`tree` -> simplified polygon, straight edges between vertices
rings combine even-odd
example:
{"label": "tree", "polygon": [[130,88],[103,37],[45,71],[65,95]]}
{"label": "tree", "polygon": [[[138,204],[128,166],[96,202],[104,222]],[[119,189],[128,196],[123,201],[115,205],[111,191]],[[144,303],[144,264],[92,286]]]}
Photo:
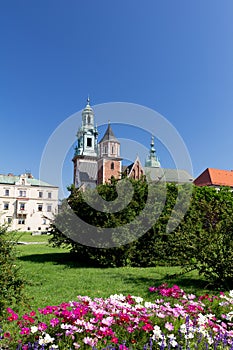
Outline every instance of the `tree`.
{"label": "tree", "polygon": [[7,226],[2,225],[4,226],[0,226],[0,314],[2,314],[6,306],[10,307],[9,306],[14,303],[18,303],[24,296],[23,292],[25,284],[25,281],[20,272],[16,257],[15,242],[15,233],[7,232]]}

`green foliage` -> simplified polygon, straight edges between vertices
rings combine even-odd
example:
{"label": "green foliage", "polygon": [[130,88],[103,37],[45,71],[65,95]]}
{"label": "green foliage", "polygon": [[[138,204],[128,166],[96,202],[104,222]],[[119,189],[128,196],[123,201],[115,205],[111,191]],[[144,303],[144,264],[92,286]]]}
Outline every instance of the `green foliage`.
{"label": "green foliage", "polygon": [[21,277],[18,265],[17,264],[15,246],[15,233],[7,233],[7,226],[0,226],[0,316],[6,307],[20,301],[23,296],[23,290],[25,283],[24,279]]}
{"label": "green foliage", "polygon": [[[183,267],[184,271],[198,270],[209,282],[229,289],[233,287],[233,195],[229,188],[222,188],[218,190],[208,187],[199,187],[183,185],[168,184],[164,187],[160,184],[150,185],[143,179],[139,181],[129,180],[133,188],[133,196],[131,200],[123,209],[116,212],[110,212],[104,209],[98,210],[98,197],[95,191],[88,191],[84,194],[72,187],[70,198],[63,204],[61,212],[56,218],[51,241],[55,246],[68,245],[71,251],[77,254],[78,259],[83,262],[100,266],[128,266],[147,267],[159,265],[178,265]],[[92,246],[82,245],[82,238],[91,234],[88,227],[84,228],[80,225],[73,226],[72,216],[69,205],[76,215],[89,224],[99,228],[99,232],[104,228],[117,228],[111,238],[115,246],[111,248],[98,248],[98,232],[92,242]],[[98,186],[98,192],[108,204],[117,200],[117,182],[113,180],[111,184]],[[120,226],[127,244],[119,244],[123,241],[118,230]],[[192,195],[190,198],[190,190],[192,190]],[[149,228],[144,232],[145,227]]]}
{"label": "green foliage", "polygon": [[192,201],[189,210],[186,215],[184,220],[178,228],[170,235],[169,240],[174,260],[181,264],[186,270],[196,269],[210,282],[228,289],[233,288],[233,199],[233,195],[229,188],[223,187],[218,191],[213,188],[207,187],[195,187],[193,192]]}

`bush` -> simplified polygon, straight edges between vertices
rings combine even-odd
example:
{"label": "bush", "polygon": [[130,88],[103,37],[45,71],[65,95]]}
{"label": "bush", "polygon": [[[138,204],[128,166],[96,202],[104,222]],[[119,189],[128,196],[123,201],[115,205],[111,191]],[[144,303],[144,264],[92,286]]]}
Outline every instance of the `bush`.
{"label": "bush", "polygon": [[194,190],[190,207],[183,221],[177,229],[169,237],[170,253],[175,261],[183,266],[185,270],[197,269],[206,279],[209,283],[219,287],[223,287],[228,290],[233,288],[233,194],[229,188],[224,187],[219,190],[208,187],[195,187]]}
{"label": "bush", "polygon": [[[233,286],[233,194],[229,188],[224,187],[219,190],[209,187],[200,187],[184,185],[167,184],[165,189],[159,184],[152,189],[152,197],[148,201],[148,185],[146,181],[129,180],[133,187],[134,193],[131,201],[124,209],[113,213],[94,209],[88,203],[97,203],[93,190],[87,194],[90,199],[87,203],[82,193],[73,187],[70,197],[55,220],[55,225],[52,231],[52,243],[57,246],[69,245],[72,252],[76,253],[77,258],[81,262],[104,266],[136,266],[141,267],[161,265],[173,266],[178,265],[184,267],[184,272],[196,269],[203,275],[209,283],[230,290]],[[126,240],[131,237],[130,243],[122,244],[113,248],[99,248],[94,246],[90,247],[76,242],[81,242],[83,237],[88,237],[89,231],[73,224],[70,216],[69,205],[76,215],[89,224],[100,229],[108,227],[117,228],[121,226],[125,228],[121,237],[125,235]],[[116,183],[101,185],[97,189],[104,200],[111,202],[116,198]],[[148,225],[148,231],[141,234],[144,224]],[[119,237],[116,233],[111,239],[116,242]],[[137,225],[126,225],[136,220],[137,217]],[[173,231],[166,232],[169,225],[173,227]],[[143,210],[146,206],[148,215],[143,215]],[[167,198],[163,203],[165,193]],[[60,232],[57,227],[61,228]]]}
{"label": "bush", "polygon": [[5,307],[20,301],[23,296],[23,289],[25,284],[25,280],[21,275],[19,268],[17,265],[16,254],[16,248],[15,250],[16,242],[16,233],[11,232],[7,232],[7,226],[0,226],[0,316],[4,311]]}

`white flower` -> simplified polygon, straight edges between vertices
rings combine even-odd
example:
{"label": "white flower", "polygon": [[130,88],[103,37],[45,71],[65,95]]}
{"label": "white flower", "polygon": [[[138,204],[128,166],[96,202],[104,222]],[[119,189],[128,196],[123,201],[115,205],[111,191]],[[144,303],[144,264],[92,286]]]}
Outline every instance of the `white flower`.
{"label": "white flower", "polygon": [[176,347],[178,344],[176,340],[176,338],[174,334],[170,334],[167,336],[169,339],[169,343],[172,347]]}
{"label": "white flower", "polygon": [[135,301],[138,305],[139,304],[143,302],[143,298],[135,296],[132,296],[132,297]]}
{"label": "white flower", "polygon": [[185,333],[186,331],[186,324],[182,324],[180,327],[180,331],[181,333]]}
{"label": "white flower", "polygon": [[232,299],[233,297],[233,291],[232,289],[229,293],[229,295]]}
{"label": "white flower", "polygon": [[185,339],[190,339],[194,338],[194,334],[190,332],[187,334],[185,334]]}
{"label": "white flower", "polygon": [[36,333],[38,331],[38,327],[34,326],[32,326],[31,329],[31,333]]}
{"label": "white flower", "polygon": [[162,337],[162,335],[161,330],[159,326],[155,325],[153,330],[153,334],[152,339],[155,340],[156,340]]}
{"label": "white flower", "polygon": [[231,321],[233,317],[233,311],[229,312],[226,316],[226,320]]}
{"label": "white flower", "polygon": [[51,343],[53,343],[54,339],[54,338],[51,337],[48,333],[44,333],[44,338],[40,336],[39,340],[39,344],[41,345]]}

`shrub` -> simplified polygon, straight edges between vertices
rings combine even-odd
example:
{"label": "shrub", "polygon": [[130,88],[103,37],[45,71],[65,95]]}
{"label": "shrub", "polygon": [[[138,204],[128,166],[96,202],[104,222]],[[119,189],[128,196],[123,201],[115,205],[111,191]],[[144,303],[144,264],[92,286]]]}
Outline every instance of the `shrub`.
{"label": "shrub", "polygon": [[6,305],[14,304],[15,302],[19,302],[23,296],[23,289],[25,284],[25,280],[21,275],[17,260],[16,259],[16,248],[15,250],[16,243],[15,239],[17,234],[12,232],[7,232],[7,226],[2,225],[4,226],[0,226],[0,315],[2,314]]}

